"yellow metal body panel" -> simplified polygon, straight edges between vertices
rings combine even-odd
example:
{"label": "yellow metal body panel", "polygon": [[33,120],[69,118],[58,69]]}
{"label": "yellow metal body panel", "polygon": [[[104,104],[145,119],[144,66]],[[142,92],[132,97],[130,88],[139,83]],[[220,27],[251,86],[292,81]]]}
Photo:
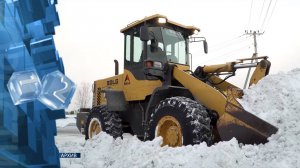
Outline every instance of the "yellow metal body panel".
{"label": "yellow metal body panel", "polygon": [[93,106],[101,105],[106,104],[106,99],[103,90],[108,89],[119,90],[123,90],[123,74],[119,75],[118,75],[111,77],[107,78],[95,81],[94,80],[93,101]]}
{"label": "yellow metal body panel", "polygon": [[211,65],[206,65],[203,67],[203,71],[206,73],[211,73],[226,72],[233,72],[234,68],[233,70],[233,66],[234,62],[231,62],[223,64]]}
{"label": "yellow metal body panel", "polygon": [[[277,132],[277,128],[262,120],[250,113],[244,110],[242,106],[238,103],[239,102],[235,99],[242,96],[243,92],[237,88],[231,88],[229,83],[222,84],[223,89],[229,86],[226,97],[220,92],[216,88],[212,87],[198,79],[194,77],[188,73],[181,70],[175,67],[173,73],[174,78],[178,80],[184,87],[188,89],[199,102],[209,109],[216,111],[220,117],[217,123],[217,134],[220,136],[221,140],[229,140],[234,136],[239,142],[248,144],[259,143],[263,143],[267,142],[267,138],[273,134]],[[215,77],[214,80],[221,80]]]}
{"label": "yellow metal body panel", "polygon": [[190,70],[190,66],[181,64],[175,64],[178,69],[183,71],[187,71]]}
{"label": "yellow metal body panel", "polygon": [[250,85],[255,84],[260,80],[267,75],[267,68],[271,67],[270,66],[270,62],[266,60],[262,60],[257,66],[252,75],[250,81],[249,86],[252,86]]}
{"label": "yellow metal body panel", "polygon": [[128,101],[143,100],[147,97],[145,96],[151,95],[156,88],[161,86],[162,84],[160,80],[137,80],[130,71],[129,71],[125,69],[124,72],[123,78],[124,80],[124,88],[123,88],[126,100]]}
{"label": "yellow metal body panel", "polygon": [[210,109],[214,110],[219,113],[220,116],[224,114],[225,112],[226,97],[220,92],[214,88],[194,77],[188,73],[183,71],[176,67],[175,66],[173,73],[174,78],[177,80],[186,88],[192,93],[195,98],[205,106]]}
{"label": "yellow metal body panel", "polygon": [[106,89],[111,89],[121,91],[123,91],[125,96],[126,101],[128,101],[145,100],[146,96],[151,95],[156,88],[161,86],[162,84],[160,80],[137,80],[130,71],[129,71],[125,69],[123,74],[95,81],[94,84],[95,90],[94,88],[93,101],[93,106],[102,105],[107,104],[106,99],[103,91]]}
{"label": "yellow metal body panel", "polygon": [[[217,85],[214,86],[220,91],[227,96],[227,90],[230,88],[235,88],[239,89],[238,87],[226,81],[220,82],[224,79],[222,79],[217,76],[214,75],[210,77],[209,80],[212,84],[213,83],[217,84]],[[216,83],[221,83],[219,84]]]}

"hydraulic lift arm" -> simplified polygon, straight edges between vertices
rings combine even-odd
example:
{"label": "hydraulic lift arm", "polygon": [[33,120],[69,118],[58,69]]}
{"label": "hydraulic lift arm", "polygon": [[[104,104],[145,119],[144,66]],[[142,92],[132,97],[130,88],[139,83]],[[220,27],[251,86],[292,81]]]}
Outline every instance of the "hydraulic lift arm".
{"label": "hydraulic lift arm", "polygon": [[[211,85],[212,81],[207,82],[202,80],[196,76],[191,74],[176,67],[173,70],[173,77],[192,93],[197,101],[203,105],[208,109],[217,112],[219,117],[217,124],[217,129],[221,139],[224,140],[229,140],[233,137],[236,137],[239,142],[244,143],[262,143],[267,142],[268,137],[277,132],[277,128],[248,112],[240,105],[236,99],[242,96],[242,90],[218,77],[217,74],[223,72],[230,72],[234,73],[236,69],[243,68],[247,68],[257,66],[251,79],[255,79],[252,83],[256,82],[268,73],[268,67],[264,65],[269,65],[267,60],[263,60],[258,63],[248,64],[243,64],[234,62],[223,64],[203,67],[203,72],[207,75],[213,74],[213,76],[208,77],[215,82],[219,82],[219,84]],[[226,90],[226,95],[222,92]]]}

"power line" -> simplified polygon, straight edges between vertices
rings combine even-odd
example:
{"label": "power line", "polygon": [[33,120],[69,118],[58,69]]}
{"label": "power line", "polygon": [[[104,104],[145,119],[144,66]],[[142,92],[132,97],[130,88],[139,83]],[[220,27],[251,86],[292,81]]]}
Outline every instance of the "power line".
{"label": "power line", "polygon": [[[258,31],[260,30],[262,31],[265,26],[267,18],[268,18],[267,24],[268,24],[272,16],[276,6],[277,2],[277,0],[275,0],[275,3],[271,11],[271,14],[269,15],[270,8],[272,4],[273,1],[271,0],[269,0],[269,4],[265,13],[265,15],[260,29],[256,31],[248,30],[245,31],[245,34],[248,35],[253,36],[254,43],[254,52],[252,58],[256,58],[258,54],[257,47],[257,36],[265,34]],[[258,20],[257,27],[258,29],[259,23],[260,23],[262,14],[265,8],[266,0],[264,0],[263,3]],[[246,88],[248,81],[251,70],[251,68],[249,68],[248,71],[245,82],[244,86],[244,90]],[[250,23],[252,11],[253,5],[253,0],[252,0],[250,10],[250,12],[248,24],[248,29]],[[252,59],[251,62],[252,63],[254,59]],[[256,62],[259,60],[255,59]]]}
{"label": "power line", "polygon": [[210,59],[202,61],[204,63],[205,62],[209,62],[215,60],[217,60],[226,56],[230,55],[234,53],[237,53],[245,49],[246,48],[250,48],[250,45],[248,44],[244,46],[234,50],[228,52],[224,54],[212,57]]}
{"label": "power line", "polygon": [[258,20],[257,27],[259,27],[259,22],[260,24],[262,14],[263,12],[266,0],[264,0],[263,3],[260,13]]}
{"label": "power line", "polygon": [[221,42],[216,44],[214,44],[209,48],[214,48],[218,46],[223,45],[226,43],[237,40],[238,39],[242,37],[244,35],[240,35],[240,36],[235,37]]}
{"label": "power line", "polygon": [[223,43],[223,45],[219,45],[218,47],[211,47],[211,52],[215,52],[225,49],[223,48],[227,48],[233,45],[234,45],[238,44],[243,43],[243,42],[248,40],[248,37],[244,38],[240,38],[235,40],[228,43]]}
{"label": "power line", "polygon": [[245,38],[242,38],[244,35],[244,34],[237,37],[230,40],[225,41],[212,46],[211,48],[213,49],[217,49],[226,47],[234,44],[237,43],[241,42],[245,40]]}
{"label": "power line", "polygon": [[268,25],[272,17],[277,4],[277,0],[275,0],[275,3],[273,7],[269,18],[267,22],[266,21],[265,30]]}
{"label": "power line", "polygon": [[[217,56],[210,57],[210,59],[202,61],[205,62],[210,62],[210,61],[218,59],[233,53],[235,53],[246,48],[249,48],[249,43],[248,41],[245,47],[245,45],[237,49],[227,51],[226,53],[221,55],[222,54],[218,54]],[[236,41],[240,43],[238,44],[241,44],[247,41],[249,37],[245,37],[247,38],[241,39],[238,41]],[[245,36],[243,35],[239,37]],[[229,43],[227,46],[230,45]],[[216,51],[211,52],[213,53]]]}
{"label": "power line", "polygon": [[250,23],[252,14],[253,0],[251,1],[250,12],[248,21],[248,25],[247,29],[251,28],[250,27]]}
{"label": "power line", "polygon": [[264,25],[269,12],[270,7],[272,3],[272,0],[270,0],[266,13],[262,24],[260,30],[264,30],[262,29]]}
{"label": "power line", "polygon": [[[240,35],[240,36],[224,41],[211,46],[210,47],[211,52],[215,52],[221,50],[223,48],[233,45],[237,43],[240,43],[246,40],[247,39],[240,38],[245,35]],[[199,48],[196,50],[194,51],[196,52],[203,51],[201,50],[203,49]]]}
{"label": "power line", "polygon": [[245,48],[249,48],[252,47],[248,44],[249,45],[246,45],[237,49],[226,53],[218,57],[220,58],[230,55],[234,53],[240,52],[241,51],[245,49]]}

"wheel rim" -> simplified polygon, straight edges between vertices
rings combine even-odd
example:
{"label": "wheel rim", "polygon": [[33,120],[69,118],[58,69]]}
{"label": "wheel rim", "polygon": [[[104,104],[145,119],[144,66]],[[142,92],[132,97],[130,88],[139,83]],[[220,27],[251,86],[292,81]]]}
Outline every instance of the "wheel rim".
{"label": "wheel rim", "polygon": [[89,133],[89,138],[91,138],[96,135],[100,133],[102,131],[101,122],[100,123],[99,119],[95,118],[92,118],[91,122],[90,120],[88,135]]}
{"label": "wheel rim", "polygon": [[182,146],[183,142],[183,139],[181,126],[176,118],[171,116],[163,116],[159,121],[156,128],[155,135],[157,137],[162,135],[163,141],[162,147],[163,146],[167,145],[173,147],[179,146]]}

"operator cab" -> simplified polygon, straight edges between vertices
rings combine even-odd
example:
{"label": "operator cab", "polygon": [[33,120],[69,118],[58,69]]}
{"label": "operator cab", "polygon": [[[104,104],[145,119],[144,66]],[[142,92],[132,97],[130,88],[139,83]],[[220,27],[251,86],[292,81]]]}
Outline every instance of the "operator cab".
{"label": "operator cab", "polygon": [[[180,64],[189,65],[188,54],[188,38],[182,33],[168,28],[162,27],[148,27],[146,31],[148,31],[148,32],[151,37],[148,38],[152,40],[145,40],[147,45],[146,47],[147,51],[145,56],[146,60],[150,60],[162,62],[162,63],[171,62]],[[140,32],[143,33],[145,32]]]}
{"label": "operator cab", "polygon": [[192,26],[185,26],[175,22],[169,20],[163,15],[156,14],[134,22],[130,24],[120,31],[125,34],[125,51],[124,68],[132,72],[134,76],[138,79],[144,79],[145,73],[144,69],[146,68],[162,69],[165,64],[168,63],[178,64],[189,67],[189,49],[188,45],[190,36],[200,31],[200,29]]}

